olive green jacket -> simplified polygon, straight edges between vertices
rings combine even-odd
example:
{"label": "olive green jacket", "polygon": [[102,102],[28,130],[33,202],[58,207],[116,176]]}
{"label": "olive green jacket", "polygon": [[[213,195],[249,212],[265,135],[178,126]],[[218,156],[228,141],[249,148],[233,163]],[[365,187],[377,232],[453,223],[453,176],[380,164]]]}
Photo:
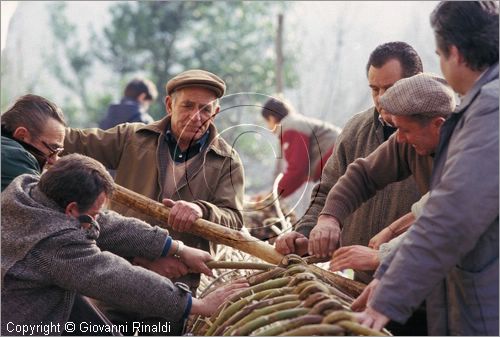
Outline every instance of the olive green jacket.
{"label": "olive green jacket", "polygon": [[1,140],[1,188],[2,192],[17,176],[24,174],[40,175],[41,171],[40,167],[35,157],[24,148],[20,143],[13,139],[2,135]]}
{"label": "olive green jacket", "polygon": [[[164,139],[166,127],[171,120],[168,116],[147,126],[141,123],[125,123],[105,131],[96,128],[86,129],[66,129],[65,148],[68,153],[80,153],[96,159],[109,169],[116,170],[115,182],[120,185],[157,201],[162,200],[166,169],[161,169],[164,155],[169,155]],[[244,175],[242,163],[238,155],[218,134],[214,125],[210,125],[210,134],[206,150],[196,157],[177,187],[172,199],[194,202],[202,208],[204,219],[235,229],[241,228],[243,224],[242,209],[244,190]],[[185,233],[180,233],[170,230],[172,238],[182,240],[186,245],[209,251],[209,244],[206,239]],[[156,219],[146,216],[126,207],[113,203],[110,208],[126,216],[137,217],[153,225],[162,225]],[[197,285],[188,279],[181,279],[192,287]]]}

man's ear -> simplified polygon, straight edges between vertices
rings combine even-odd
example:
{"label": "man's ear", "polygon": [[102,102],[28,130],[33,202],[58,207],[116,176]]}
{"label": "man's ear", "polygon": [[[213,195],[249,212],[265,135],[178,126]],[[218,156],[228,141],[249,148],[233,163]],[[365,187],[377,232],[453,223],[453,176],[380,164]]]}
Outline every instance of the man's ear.
{"label": "man's ear", "polygon": [[214,116],[217,116],[220,111],[220,105],[217,105],[214,112],[212,116],[212,119],[216,117]]}
{"label": "man's ear", "polygon": [[21,126],[21,127],[16,128],[12,134],[15,139],[20,140],[24,142],[28,142],[31,141],[31,135],[29,131],[24,127]]}
{"label": "man's ear", "polygon": [[172,114],[172,108],[173,100],[171,96],[169,94],[165,99],[165,104],[167,116]]}
{"label": "man's ear", "polygon": [[449,48],[449,58],[451,58],[457,63],[455,64],[460,64],[465,63],[465,60],[463,56],[455,45],[450,45]]}
{"label": "man's ear", "polygon": [[444,123],[446,120],[445,118],[441,117],[437,117],[432,120],[432,124],[438,132],[438,134],[441,127]]}
{"label": "man's ear", "polygon": [[68,204],[65,209],[65,214],[68,215],[75,217],[78,217],[80,214],[78,207],[78,205],[76,202],[72,202]]}

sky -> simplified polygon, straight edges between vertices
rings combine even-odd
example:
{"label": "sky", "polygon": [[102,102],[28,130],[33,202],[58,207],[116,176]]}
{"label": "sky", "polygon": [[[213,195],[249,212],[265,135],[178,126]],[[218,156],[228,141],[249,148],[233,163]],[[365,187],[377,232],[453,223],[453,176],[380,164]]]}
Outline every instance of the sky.
{"label": "sky", "polygon": [[8,27],[11,18],[17,6],[18,1],[1,1],[1,50],[3,50],[5,45]]}

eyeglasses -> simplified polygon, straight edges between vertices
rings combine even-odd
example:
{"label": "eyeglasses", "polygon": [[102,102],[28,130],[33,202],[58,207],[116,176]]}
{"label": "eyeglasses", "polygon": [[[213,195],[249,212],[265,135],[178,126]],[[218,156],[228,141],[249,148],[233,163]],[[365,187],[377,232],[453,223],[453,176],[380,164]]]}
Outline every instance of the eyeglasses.
{"label": "eyeglasses", "polygon": [[53,147],[53,146],[46,143],[45,141],[41,140],[41,142],[48,151],[49,149],[49,153],[46,157],[51,158],[59,155],[64,151],[64,147]]}

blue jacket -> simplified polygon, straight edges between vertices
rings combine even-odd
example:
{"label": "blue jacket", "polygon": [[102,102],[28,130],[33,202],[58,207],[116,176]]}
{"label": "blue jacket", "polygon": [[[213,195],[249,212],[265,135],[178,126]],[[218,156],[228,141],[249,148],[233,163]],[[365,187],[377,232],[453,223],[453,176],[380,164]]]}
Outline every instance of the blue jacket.
{"label": "blue jacket", "polygon": [[138,102],[134,100],[127,98],[123,98],[119,104],[114,104],[110,105],[107,112],[105,117],[99,124],[99,128],[106,130],[120,124],[128,122],[130,123],[135,122],[140,122],[145,124],[149,124],[154,121],[151,115],[142,110]]}

